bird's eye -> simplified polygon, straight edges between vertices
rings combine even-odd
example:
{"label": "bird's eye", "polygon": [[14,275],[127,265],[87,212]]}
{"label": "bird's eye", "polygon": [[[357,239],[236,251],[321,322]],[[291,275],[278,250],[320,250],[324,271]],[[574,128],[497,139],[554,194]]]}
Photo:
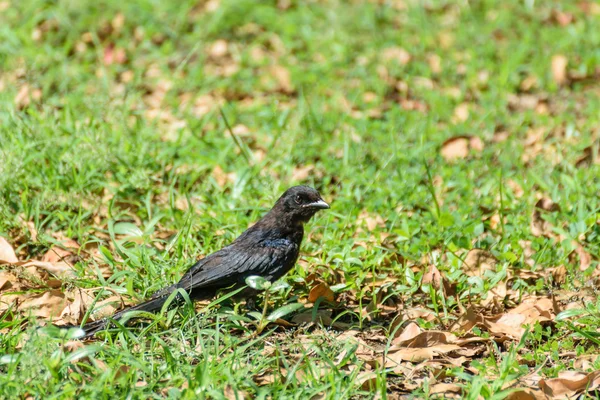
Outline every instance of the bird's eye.
{"label": "bird's eye", "polygon": [[295,201],[297,204],[301,204],[302,202],[301,196],[300,195],[296,195],[295,200]]}

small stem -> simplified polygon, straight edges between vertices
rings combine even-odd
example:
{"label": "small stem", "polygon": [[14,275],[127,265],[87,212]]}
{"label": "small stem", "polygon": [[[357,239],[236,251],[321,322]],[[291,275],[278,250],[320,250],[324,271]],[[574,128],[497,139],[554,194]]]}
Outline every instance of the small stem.
{"label": "small stem", "polygon": [[260,334],[266,325],[265,324],[265,319],[267,311],[269,297],[269,293],[268,289],[267,289],[264,294],[263,301],[263,308],[262,315],[260,320],[259,325],[257,328],[259,334]]}

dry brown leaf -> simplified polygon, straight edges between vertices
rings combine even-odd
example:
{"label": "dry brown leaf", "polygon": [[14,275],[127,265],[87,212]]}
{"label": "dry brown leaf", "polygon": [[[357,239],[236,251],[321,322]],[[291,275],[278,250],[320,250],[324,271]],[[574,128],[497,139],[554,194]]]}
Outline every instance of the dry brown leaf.
{"label": "dry brown leaf", "polygon": [[[452,352],[465,352],[461,355],[465,355],[472,356],[481,352],[483,348],[480,343],[488,340],[477,337],[462,338],[460,339],[448,332],[436,331],[422,331],[413,325],[409,325],[399,337],[393,340],[393,345],[390,347],[387,358],[385,361],[386,367],[395,367],[395,364],[399,364],[403,361],[417,362],[421,362],[432,359],[438,356]],[[477,348],[473,347],[476,343]]]}
{"label": "dry brown leaf", "polygon": [[519,388],[517,391],[513,392],[506,397],[506,400],[547,400],[547,398],[542,391],[530,388]]}
{"label": "dry brown leaf", "polygon": [[124,64],[127,62],[127,58],[126,54],[125,49],[119,47],[115,47],[113,43],[104,48],[103,63],[108,66],[114,64]]}
{"label": "dry brown leaf", "polygon": [[488,329],[489,332],[496,335],[506,335],[514,339],[519,340],[525,332],[525,325],[531,326],[537,322],[541,322],[552,321],[556,315],[560,310],[556,309],[556,305],[551,298],[532,297],[524,300],[519,306],[503,314],[492,317],[483,317],[483,322],[478,324]]}
{"label": "dry brown leaf", "polygon": [[75,276],[75,272],[72,266],[65,262],[61,261],[53,263],[34,260],[31,260],[21,265],[25,268],[31,267],[35,267],[36,269],[44,271],[60,278],[73,277]]}
{"label": "dry brown leaf", "polygon": [[61,243],[61,246],[53,246],[46,252],[42,258],[43,262],[55,263],[61,261],[65,261],[66,258],[73,255],[73,250],[75,251],[80,247],[74,240],[70,240],[66,243]]}
{"label": "dry brown leaf", "polygon": [[307,165],[305,166],[300,167],[296,167],[293,169],[292,176],[292,180],[297,181],[303,181],[307,179],[310,175],[310,174],[314,169],[314,165]]}
{"label": "dry brown leaf", "polygon": [[427,57],[427,61],[429,65],[431,72],[435,74],[438,74],[442,72],[441,59],[440,55],[435,54],[431,54]]}
{"label": "dry brown leaf", "polygon": [[411,55],[405,49],[398,47],[390,47],[392,48],[387,48],[383,50],[382,55],[383,60],[388,62],[390,61],[394,61],[401,65],[405,65],[409,63],[411,59]]}
{"label": "dry brown leaf", "polygon": [[16,255],[14,250],[7,240],[0,236],[0,264],[7,263],[11,264],[18,262]]}
{"label": "dry brown leaf", "polygon": [[555,268],[551,268],[550,271],[552,275],[553,280],[556,284],[561,285],[565,283],[567,275],[567,271],[566,266],[562,265]]}
{"label": "dry brown leaf", "polygon": [[574,241],[575,249],[569,256],[569,261],[576,264],[578,260],[579,268],[582,272],[583,271],[590,267],[592,260],[592,256],[585,249],[581,244]]}
{"label": "dry brown leaf", "polygon": [[452,121],[455,123],[460,122],[465,122],[469,117],[470,112],[469,109],[469,104],[467,103],[461,103],[455,108],[453,117]]}
{"label": "dry brown leaf", "polygon": [[542,216],[547,213],[560,211],[559,205],[555,203],[550,199],[546,197],[542,198],[536,203],[532,213],[531,223],[530,228],[533,235],[538,237],[543,236],[552,237],[551,225],[549,222],[544,220]]}
{"label": "dry brown leaf", "polygon": [[233,183],[235,182],[237,178],[237,174],[235,172],[225,173],[222,168],[218,165],[216,166],[215,166],[212,172],[213,177],[217,183],[221,188],[225,187],[228,183]]}
{"label": "dry brown leaf", "polygon": [[246,397],[246,393],[237,389],[236,389],[230,385],[226,385],[223,392],[225,399],[230,400],[244,400]]}
{"label": "dry brown leaf", "polygon": [[446,140],[442,145],[440,153],[446,161],[451,161],[468,157],[468,155],[474,151],[478,152],[483,151],[484,145],[481,139],[475,136],[458,136]]}
{"label": "dry brown leaf", "polygon": [[368,371],[360,372],[356,378],[356,384],[360,386],[362,390],[368,391],[372,391],[376,390],[377,373]]}
{"label": "dry brown leaf", "polygon": [[551,61],[551,65],[552,75],[555,82],[559,85],[563,85],[568,82],[567,68],[568,64],[568,60],[566,56],[558,54],[553,56]]}
{"label": "dry brown leaf", "polygon": [[544,380],[544,379],[539,382],[540,389],[550,398],[559,398],[561,399],[579,394],[591,390],[598,388],[600,385],[600,371],[595,371],[588,374],[570,371],[564,371],[560,373],[558,378]]}
{"label": "dry brown leaf", "polygon": [[105,299],[97,302],[94,306],[92,313],[90,314],[91,320],[98,320],[112,315],[118,310],[124,307],[125,303],[121,297],[117,295],[115,295]]}
{"label": "dry brown leaf", "polygon": [[42,90],[38,89],[31,88],[28,84],[23,84],[20,88],[17,94],[14,99],[15,104],[18,109],[21,110],[29,106],[32,101],[39,101],[42,96]]}
{"label": "dry brown leaf", "polygon": [[460,346],[452,344],[437,344],[437,345],[425,348],[421,347],[407,347],[398,349],[395,351],[387,354],[385,366],[388,367],[394,367],[403,361],[407,361],[415,363],[419,363],[424,361],[431,360],[436,357],[453,351],[460,350]]}
{"label": "dry brown leaf", "polygon": [[286,94],[290,94],[294,92],[293,83],[292,85],[291,77],[290,73],[288,69],[280,65],[275,65],[270,68],[270,72],[275,79],[279,87],[279,90]]}
{"label": "dry brown leaf", "polygon": [[64,308],[66,301],[64,294],[59,290],[50,290],[41,294],[26,295],[21,297],[22,301],[18,304],[17,309],[23,312],[29,313],[34,316],[46,319],[55,319],[60,316],[61,313]]}
{"label": "dry brown leaf", "polygon": [[455,286],[451,285],[444,277],[440,271],[433,265],[429,265],[427,272],[423,276],[422,281],[422,285],[431,285],[436,290],[442,289],[445,295],[453,295],[455,291]]}
{"label": "dry brown leaf", "polygon": [[592,165],[600,165],[600,143],[599,142],[587,147],[583,150],[583,154],[576,162],[576,166],[579,168],[588,167]]}
{"label": "dry brown leaf", "polygon": [[88,292],[81,289],[75,289],[72,293],[67,295],[68,300],[73,299],[73,301],[68,303],[61,313],[57,322],[60,321],[61,323],[75,325],[80,323],[89,307],[94,301],[95,297],[89,294]]}
{"label": "dry brown leaf", "polygon": [[395,344],[405,342],[414,338],[423,332],[416,322],[410,322],[398,336],[394,339],[392,343]]}
{"label": "dry brown leaf", "polygon": [[553,9],[552,12],[552,19],[559,25],[563,27],[567,26],[573,22],[575,18],[574,18],[573,14],[572,14],[555,9]]}
{"label": "dry brown leaf", "polygon": [[481,249],[471,249],[467,255],[464,261],[464,269],[465,273],[471,276],[483,276],[486,271],[495,271],[497,262],[498,262],[495,256],[491,252]]}
{"label": "dry brown leaf", "polygon": [[216,59],[220,59],[228,55],[229,52],[228,43],[226,40],[220,39],[212,43],[208,48],[208,53],[211,58]]}
{"label": "dry brown leaf", "polygon": [[330,288],[325,282],[320,282],[309,291],[308,301],[311,303],[315,303],[321,296],[325,300],[329,302],[334,302],[334,292]]}
{"label": "dry brown leaf", "polygon": [[434,289],[439,290],[443,285],[443,278],[440,271],[433,264],[428,267],[427,272],[423,276],[422,281],[422,285],[432,285]]}
{"label": "dry brown leaf", "polygon": [[445,383],[438,383],[431,386],[429,391],[430,395],[440,394],[444,394],[454,393],[458,394],[462,393],[463,388],[457,384]]}
{"label": "dry brown leaf", "polygon": [[368,231],[374,231],[377,227],[381,228],[385,228],[385,221],[381,215],[369,213],[367,210],[362,210],[357,219],[357,225],[366,224]]}

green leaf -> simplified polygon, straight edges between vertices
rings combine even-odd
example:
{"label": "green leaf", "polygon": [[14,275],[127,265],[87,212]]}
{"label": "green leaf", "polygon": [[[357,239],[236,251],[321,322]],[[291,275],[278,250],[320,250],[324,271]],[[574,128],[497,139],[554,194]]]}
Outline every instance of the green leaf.
{"label": "green leaf", "polygon": [[65,361],[68,362],[73,362],[83,358],[87,357],[96,353],[100,351],[101,350],[101,346],[97,345],[89,345],[84,347],[77,350],[66,357],[65,356]]}
{"label": "green leaf", "polygon": [[561,321],[572,317],[579,316],[587,312],[587,310],[583,309],[569,309],[559,313],[555,318],[555,321]]}
{"label": "green leaf", "polygon": [[114,232],[117,234],[132,237],[140,237],[144,235],[141,229],[132,223],[126,222],[119,222],[114,225]]}
{"label": "green leaf", "polygon": [[0,358],[0,364],[10,364],[14,363],[18,361],[19,355],[17,354],[8,354],[1,357]]}
{"label": "green leaf", "polygon": [[261,321],[262,317],[262,314],[259,312],[255,311],[251,311],[247,313],[247,315],[252,317],[257,321]]}
{"label": "green leaf", "polygon": [[277,281],[279,282],[275,282],[271,287],[271,291],[279,291],[284,290],[290,288],[290,286],[287,282],[283,281]]}
{"label": "green leaf", "polygon": [[53,325],[49,325],[39,329],[39,332],[53,338],[71,340],[80,338],[85,335],[85,331],[78,327],[67,328],[63,328]]}
{"label": "green leaf", "polygon": [[281,307],[272,312],[267,318],[271,322],[276,320],[297,310],[304,307],[304,304],[298,303],[291,303],[293,304],[288,304]]}
{"label": "green leaf", "polygon": [[268,289],[271,285],[269,281],[264,278],[259,276],[253,275],[254,276],[250,276],[245,279],[245,283],[251,288],[257,290],[264,290]]}

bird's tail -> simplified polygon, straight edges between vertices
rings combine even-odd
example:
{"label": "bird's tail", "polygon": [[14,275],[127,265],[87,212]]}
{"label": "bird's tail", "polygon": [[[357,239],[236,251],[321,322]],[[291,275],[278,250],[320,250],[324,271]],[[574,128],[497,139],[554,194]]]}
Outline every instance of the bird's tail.
{"label": "bird's tail", "polygon": [[[128,308],[122,310],[109,317],[88,323],[80,328],[84,330],[85,334],[82,338],[87,338],[92,337],[95,333],[104,329],[110,325],[112,321],[119,321],[127,314],[135,311],[139,311],[152,313],[160,310],[169,298],[173,290],[166,290],[162,289],[159,296],[156,295],[149,300]],[[176,298],[174,302],[177,302],[178,298]],[[180,297],[179,293],[176,297]]]}

